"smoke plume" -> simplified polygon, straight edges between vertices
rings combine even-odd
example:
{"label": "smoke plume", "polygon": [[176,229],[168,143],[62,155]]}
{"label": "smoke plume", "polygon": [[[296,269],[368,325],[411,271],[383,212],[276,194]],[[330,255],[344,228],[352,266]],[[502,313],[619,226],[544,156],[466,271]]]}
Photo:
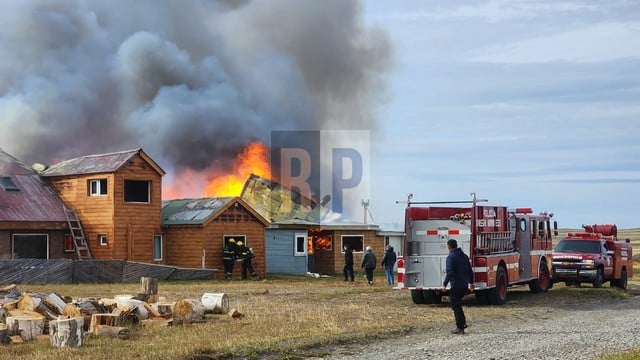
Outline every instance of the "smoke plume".
{"label": "smoke plume", "polygon": [[375,110],[385,95],[385,75],[391,63],[391,47],[386,33],[363,25],[361,3],[341,0],[321,0],[219,1],[100,0],[0,1],[0,117],[3,129],[0,133],[0,147],[25,162],[51,163],[72,157],[141,147],[167,170],[188,169],[197,171],[211,166],[214,161],[222,167],[253,139],[268,143],[270,130],[375,129]]}

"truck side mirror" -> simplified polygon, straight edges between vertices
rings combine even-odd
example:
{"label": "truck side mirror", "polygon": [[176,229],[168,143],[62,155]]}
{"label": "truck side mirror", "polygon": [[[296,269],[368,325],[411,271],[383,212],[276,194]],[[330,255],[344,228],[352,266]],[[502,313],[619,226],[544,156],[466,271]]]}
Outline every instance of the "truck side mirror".
{"label": "truck side mirror", "polygon": [[554,235],[557,236],[558,234],[558,226],[557,221],[554,221],[553,224],[554,231]]}

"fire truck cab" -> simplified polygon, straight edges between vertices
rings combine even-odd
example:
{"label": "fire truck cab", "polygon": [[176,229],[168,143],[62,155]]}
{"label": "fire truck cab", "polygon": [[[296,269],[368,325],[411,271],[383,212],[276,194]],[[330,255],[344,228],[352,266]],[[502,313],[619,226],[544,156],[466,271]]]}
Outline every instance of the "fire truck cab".
{"label": "fire truck cab", "polygon": [[566,285],[579,284],[586,282],[591,283],[594,288],[600,288],[605,281],[610,281],[611,286],[626,289],[628,278],[633,276],[633,268],[632,247],[630,243],[617,239],[617,225],[607,225],[583,225],[584,232],[574,233],[568,233],[566,237],[560,240],[553,253],[552,273],[554,282],[564,281]]}
{"label": "fire truck cab", "polygon": [[[473,201],[435,202],[411,202],[411,195],[405,213],[405,242],[406,255],[399,263],[397,289],[410,289],[413,302],[417,304],[427,304],[440,303],[443,296],[448,293],[441,290],[446,271],[446,259],[448,255],[447,241],[452,238],[457,240],[459,247],[469,256],[474,274],[475,295],[479,302],[485,304],[505,304],[507,297],[507,287],[515,285],[528,284],[532,292],[546,292],[552,285],[550,271],[553,235],[557,235],[557,222],[551,220],[553,214],[542,213],[535,216],[530,208],[510,209],[503,206],[481,206],[476,203],[488,200],[477,200],[472,192]],[[439,205],[468,203],[472,206],[460,207],[431,206],[427,207],[411,206],[418,204]]]}

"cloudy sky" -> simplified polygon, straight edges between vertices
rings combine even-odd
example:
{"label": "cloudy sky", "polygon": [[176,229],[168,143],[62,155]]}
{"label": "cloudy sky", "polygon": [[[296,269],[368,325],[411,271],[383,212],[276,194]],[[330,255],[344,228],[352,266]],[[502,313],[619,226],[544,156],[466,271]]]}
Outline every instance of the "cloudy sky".
{"label": "cloudy sky", "polygon": [[382,128],[374,134],[372,143],[371,194],[370,209],[375,221],[389,227],[402,221],[403,205],[394,204],[412,192],[416,201],[469,200],[471,191],[495,204],[553,212],[561,227],[579,227],[582,223],[616,223],[620,228],[640,227],[637,208],[640,201],[640,3],[632,1],[364,1],[364,15],[367,26],[379,27],[388,32],[394,50],[394,66],[389,75],[388,101],[380,107]]}

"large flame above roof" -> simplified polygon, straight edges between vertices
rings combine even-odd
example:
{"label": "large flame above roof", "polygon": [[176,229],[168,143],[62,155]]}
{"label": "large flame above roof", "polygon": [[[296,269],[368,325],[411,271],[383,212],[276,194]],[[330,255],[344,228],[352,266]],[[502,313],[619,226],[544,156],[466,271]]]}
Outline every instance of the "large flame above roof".
{"label": "large flame above roof", "polygon": [[252,142],[236,158],[230,173],[216,175],[207,183],[204,193],[205,196],[214,196],[218,197],[227,196],[240,196],[245,182],[250,175],[253,174],[263,177],[270,178],[271,174],[269,160],[269,152],[266,146],[259,142]]}

